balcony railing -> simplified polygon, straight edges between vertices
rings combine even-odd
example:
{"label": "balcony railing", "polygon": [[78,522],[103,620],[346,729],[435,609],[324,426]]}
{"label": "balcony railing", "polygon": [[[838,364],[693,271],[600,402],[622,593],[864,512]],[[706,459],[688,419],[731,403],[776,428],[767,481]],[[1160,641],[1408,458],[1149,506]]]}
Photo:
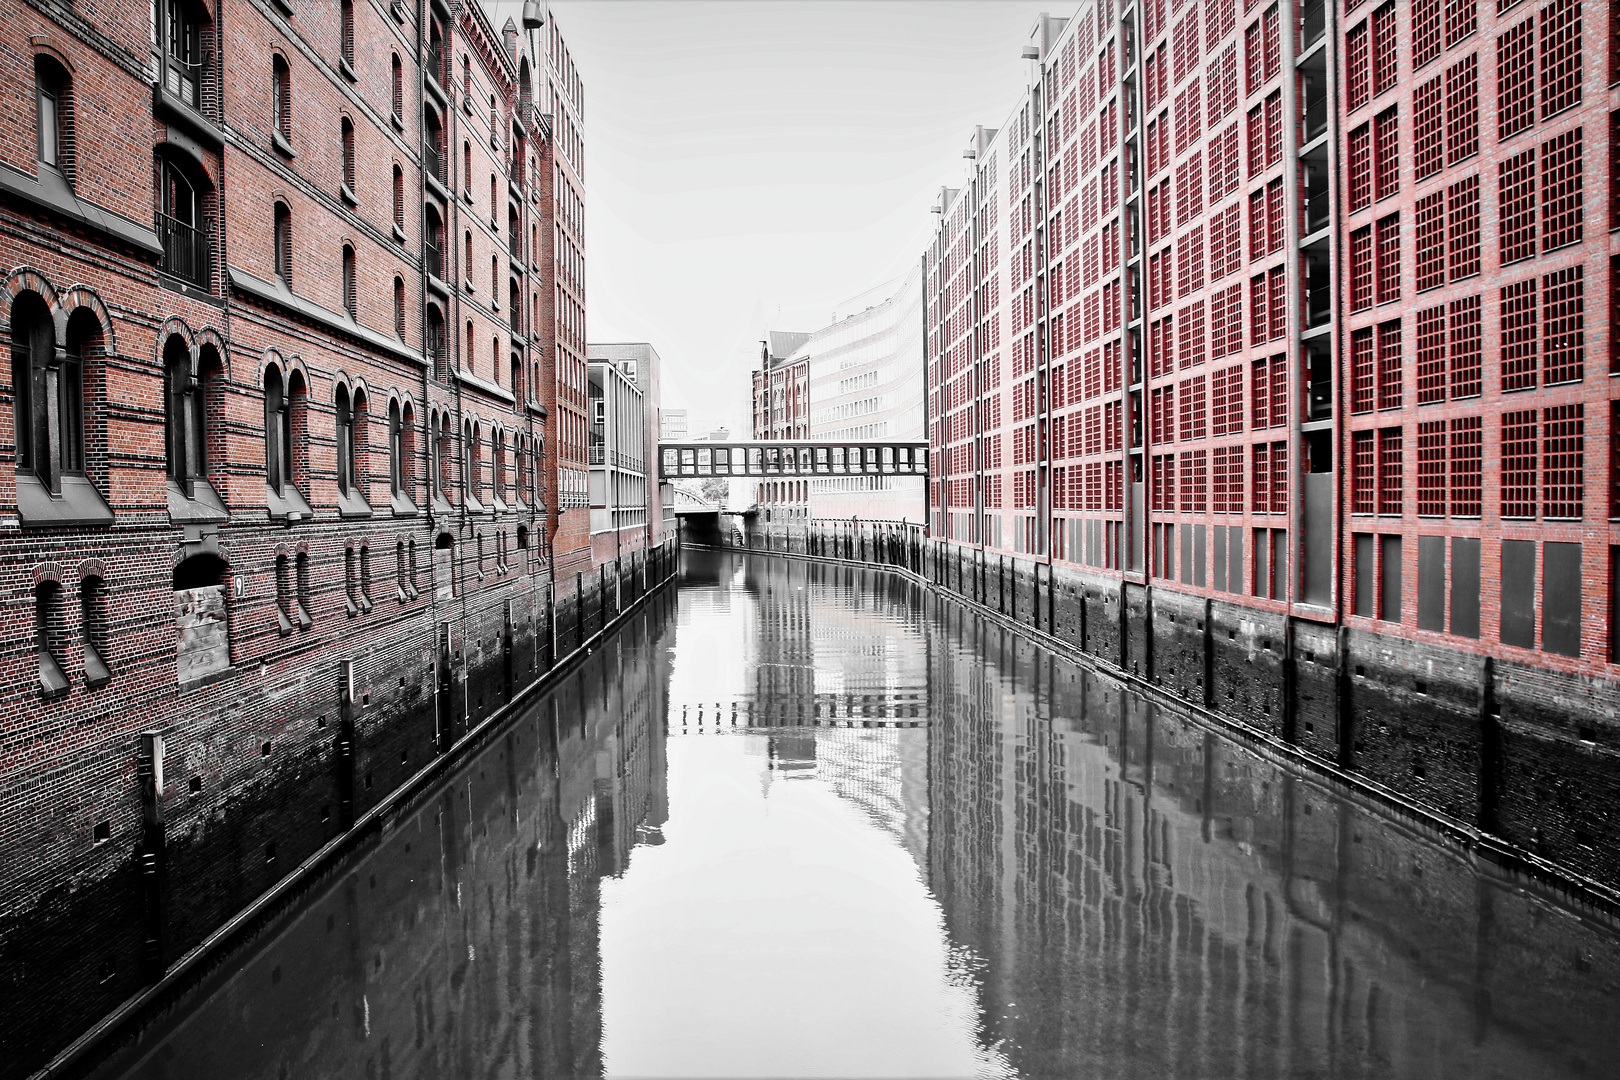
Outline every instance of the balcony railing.
{"label": "balcony railing", "polygon": [[437,147],[429,143],[424,143],[422,151],[423,163],[426,170],[442,184],[447,182],[445,163],[445,153]]}
{"label": "balcony railing", "polygon": [[605,448],[603,444],[593,444],[588,447],[589,460],[589,464],[594,465],[600,465],[604,464]]}
{"label": "balcony railing", "polygon": [[443,264],[444,260],[442,250],[435,244],[430,241],[423,241],[424,266],[428,274],[442,281],[445,280]]}
{"label": "balcony railing", "polygon": [[204,220],[204,229],[199,229],[160,212],[155,214],[155,228],[160,237],[163,249],[161,268],[164,272],[205,289],[212,289],[212,246],[213,224],[211,218]]}
{"label": "balcony railing", "polygon": [[433,41],[428,46],[426,51],[425,72],[442,88],[447,86],[448,82],[444,68],[444,53],[442,41]]}

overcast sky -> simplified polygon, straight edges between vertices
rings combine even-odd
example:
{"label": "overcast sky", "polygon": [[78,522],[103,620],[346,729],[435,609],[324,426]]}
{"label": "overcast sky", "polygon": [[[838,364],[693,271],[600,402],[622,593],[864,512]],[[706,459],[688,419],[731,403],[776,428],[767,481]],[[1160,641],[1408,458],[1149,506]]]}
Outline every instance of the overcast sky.
{"label": "overcast sky", "polygon": [[[834,2],[554,0],[550,6],[585,82],[587,333],[590,342],[651,341],[663,359],[663,405],[690,408],[694,433],[724,423],[744,435],[748,421],[748,378],[765,328],[811,330],[826,324],[835,305],[903,273],[917,262],[931,230],[930,207],[940,186],[958,186],[965,172],[961,155],[975,124],[998,127],[1010,112],[1029,72],[1019,53],[1040,11],[1069,15],[1064,4],[1032,2]],[[495,25],[521,13],[521,3],[501,0]]]}

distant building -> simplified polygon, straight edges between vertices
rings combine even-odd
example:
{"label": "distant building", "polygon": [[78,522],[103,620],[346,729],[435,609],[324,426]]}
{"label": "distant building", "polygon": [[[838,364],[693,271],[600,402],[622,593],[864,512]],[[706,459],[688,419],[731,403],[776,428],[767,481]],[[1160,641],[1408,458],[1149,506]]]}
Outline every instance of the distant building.
{"label": "distant building", "polygon": [[587,444],[589,465],[590,530],[593,561],[600,563],[657,543],[665,531],[661,497],[654,470],[657,434],[663,426],[657,406],[661,364],[655,349],[648,343],[588,344]]}
{"label": "distant building", "polygon": [[[809,434],[809,355],[804,346],[812,335],[801,332],[771,331],[761,345],[761,367],[753,372],[753,438],[759,440],[805,439]],[[804,519],[809,516],[807,480],[771,480],[762,482],[757,486],[756,500],[767,510],[767,520]]]}
{"label": "distant building", "polygon": [[[809,359],[810,438],[820,440],[925,439],[921,265],[897,282],[890,282],[841,305],[829,326],[812,334],[805,345]],[[922,522],[926,512],[925,480],[920,477],[858,476],[820,478],[809,481],[810,517],[824,519],[904,520]]]}
{"label": "distant building", "polygon": [[684,409],[662,409],[660,413],[660,441],[685,441],[689,438],[688,433],[688,412]]}

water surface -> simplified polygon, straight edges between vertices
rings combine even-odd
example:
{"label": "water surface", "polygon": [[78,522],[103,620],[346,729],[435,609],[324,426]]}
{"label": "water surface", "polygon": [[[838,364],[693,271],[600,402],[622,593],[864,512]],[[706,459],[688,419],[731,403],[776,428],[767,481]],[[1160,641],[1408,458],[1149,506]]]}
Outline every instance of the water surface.
{"label": "water surface", "polygon": [[214,977],[192,1004],[104,1074],[142,1078],[584,1076],[1608,1077],[1620,1072],[1620,942],[1611,923],[1481,867],[1460,850],[1315,779],[1279,765],[902,582],[876,574],[751,556],[687,552],[679,592],[664,594],[349,867]]}

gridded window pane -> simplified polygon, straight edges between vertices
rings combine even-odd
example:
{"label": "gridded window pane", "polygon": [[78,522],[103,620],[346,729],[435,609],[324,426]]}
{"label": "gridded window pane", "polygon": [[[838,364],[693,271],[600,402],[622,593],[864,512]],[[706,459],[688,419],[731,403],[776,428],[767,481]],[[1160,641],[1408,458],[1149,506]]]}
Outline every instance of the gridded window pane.
{"label": "gridded window pane", "polygon": [[1504,140],[1534,124],[1534,18],[1526,20],[1499,36],[1497,44],[1498,70],[1497,74],[1499,137]]}
{"label": "gridded window pane", "polygon": [[1532,409],[1505,413],[1502,420],[1501,473],[1501,516],[1505,518],[1534,518],[1536,513],[1537,444],[1537,412]]}
{"label": "gridded window pane", "polygon": [[1502,162],[1499,166],[1500,259],[1503,265],[1533,256],[1536,252],[1535,187],[1535,150],[1531,148]]}
{"label": "gridded window pane", "polygon": [[1418,515],[1423,516],[1443,516],[1446,512],[1447,478],[1446,474],[1447,456],[1446,432],[1448,424],[1442,420],[1420,423],[1418,427]]}
{"label": "gridded window pane", "polygon": [[1379,429],[1378,434],[1378,511],[1380,515],[1401,515],[1403,508],[1403,430],[1398,427]]}
{"label": "gridded window pane", "polygon": [[1459,299],[1450,303],[1449,318],[1451,385],[1451,396],[1455,399],[1476,396],[1482,392],[1482,348],[1481,297],[1473,296]]}
{"label": "gridded window pane", "polygon": [[1371,225],[1352,231],[1350,256],[1351,270],[1351,310],[1361,310],[1371,306],[1373,301],[1373,238]]}
{"label": "gridded window pane", "polygon": [[1398,72],[1397,55],[1398,42],[1395,3],[1388,3],[1374,12],[1371,19],[1373,40],[1372,44],[1373,92],[1376,96],[1395,86]]}
{"label": "gridded window pane", "polygon": [[1370,88],[1369,23],[1365,21],[1348,32],[1346,39],[1347,58],[1346,63],[1347,102],[1349,111],[1353,112],[1369,100]]}
{"label": "gridded window pane", "polygon": [[1479,178],[1475,174],[1447,188],[1447,200],[1449,223],[1449,279],[1455,281],[1478,274],[1480,270],[1480,237]]}
{"label": "gridded window pane", "polygon": [[1377,246],[1376,301],[1381,304],[1401,299],[1400,278],[1400,250],[1399,237],[1400,229],[1399,214],[1394,214],[1377,221]]}
{"label": "gridded window pane", "polygon": [[1288,513],[1288,443],[1279,441],[1271,444],[1271,452],[1270,509],[1272,513],[1283,514]]}
{"label": "gridded window pane", "polygon": [[1377,405],[1379,409],[1400,408],[1403,401],[1402,323],[1398,320],[1381,324],[1377,327],[1378,371]]}
{"label": "gridded window pane", "polygon": [[1372,411],[1374,403],[1374,352],[1373,329],[1368,327],[1353,331],[1351,337],[1352,394],[1352,413],[1363,413]]}
{"label": "gridded window pane", "polygon": [[1445,44],[1448,49],[1475,31],[1478,25],[1477,10],[1477,0],[1445,0]]}
{"label": "gridded window pane", "polygon": [[1439,55],[1442,49],[1441,24],[1442,0],[1413,0],[1411,14],[1411,31],[1413,46],[1413,68],[1419,68]]}
{"label": "gridded window pane", "polygon": [[1582,129],[1578,127],[1542,144],[1542,216],[1543,250],[1547,251],[1580,241],[1582,237]]}
{"label": "gridded window pane", "polygon": [[1548,385],[1582,380],[1583,374],[1584,334],[1584,293],[1583,266],[1577,265],[1544,276],[1542,293],[1544,360],[1544,383]]}
{"label": "gridded window pane", "polygon": [[[1441,77],[1437,75],[1416,89],[1414,96],[1415,125],[1414,142],[1414,174],[1416,179],[1421,180],[1439,171],[1444,163],[1445,141],[1445,102]],[[1351,210],[1359,209],[1360,204],[1355,203],[1355,169],[1356,133],[1352,132],[1350,145],[1351,157]],[[1365,140],[1365,126],[1360,130]]]}
{"label": "gridded window pane", "polygon": [[1539,15],[1540,24],[1539,45],[1541,64],[1541,116],[1546,119],[1580,102],[1582,68],[1580,0],[1553,0]]}
{"label": "gridded window pane", "polygon": [[1583,516],[1584,468],[1584,404],[1573,404],[1544,409],[1543,434],[1543,515],[1548,518],[1578,519]]}
{"label": "gridded window pane", "polygon": [[1538,354],[1537,280],[1530,278],[1501,288],[1501,367],[1502,387],[1504,391],[1534,387],[1537,382]]}
{"label": "gridded window pane", "polygon": [[1377,115],[1373,121],[1374,137],[1374,198],[1378,200],[1399,192],[1399,126],[1397,109],[1391,108]]}
{"label": "gridded window pane", "polygon": [[1353,470],[1352,503],[1352,514],[1372,514],[1375,509],[1376,453],[1373,431],[1355,431],[1352,435],[1352,466]]}
{"label": "gridded window pane", "polygon": [[1437,191],[1418,200],[1415,207],[1416,236],[1415,240],[1416,286],[1419,292],[1444,285],[1446,278],[1446,235],[1445,192]]}
{"label": "gridded window pane", "polygon": [[1449,163],[1456,163],[1479,151],[1478,60],[1476,52],[1446,70],[1446,95],[1447,154]]}
{"label": "gridded window pane", "polygon": [[1420,405],[1443,401],[1446,395],[1447,357],[1445,307],[1442,306],[1417,312],[1416,322],[1417,400]]}
{"label": "gridded window pane", "polygon": [[1452,418],[1450,425],[1451,512],[1453,516],[1478,517],[1481,513],[1482,419],[1477,417]]}

